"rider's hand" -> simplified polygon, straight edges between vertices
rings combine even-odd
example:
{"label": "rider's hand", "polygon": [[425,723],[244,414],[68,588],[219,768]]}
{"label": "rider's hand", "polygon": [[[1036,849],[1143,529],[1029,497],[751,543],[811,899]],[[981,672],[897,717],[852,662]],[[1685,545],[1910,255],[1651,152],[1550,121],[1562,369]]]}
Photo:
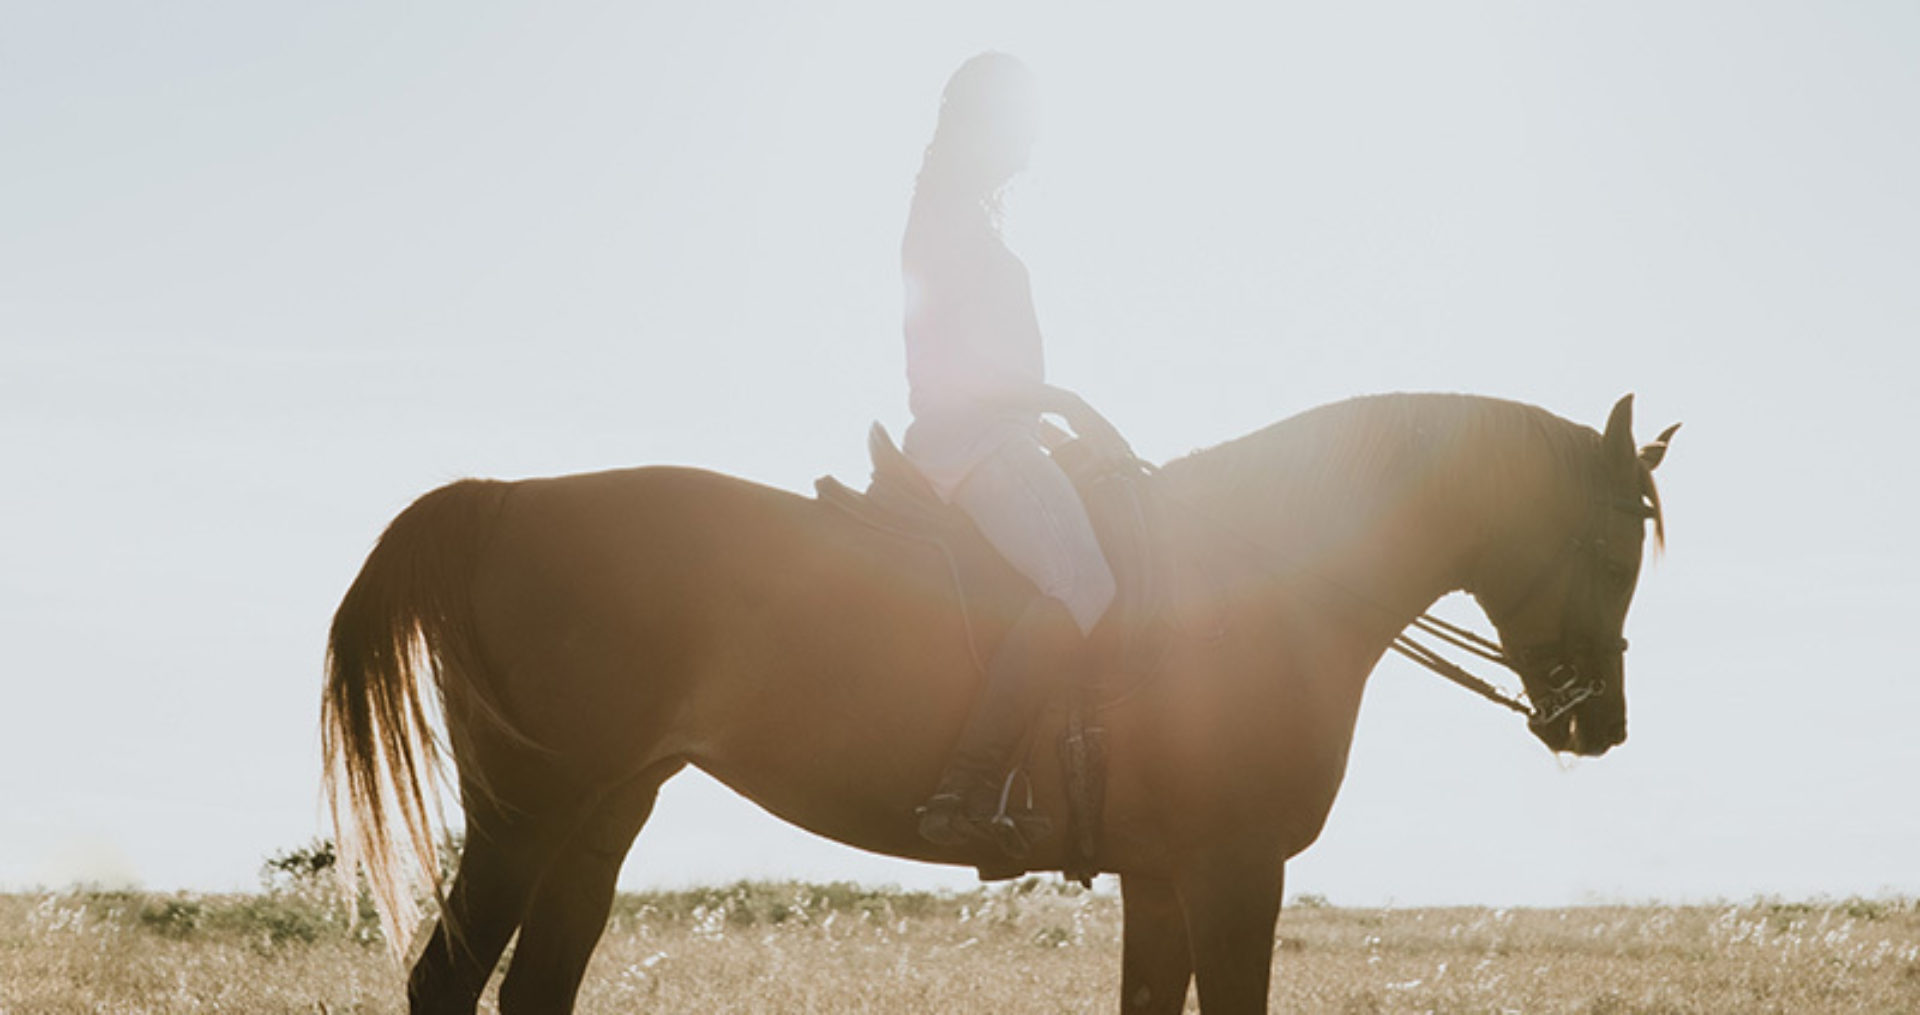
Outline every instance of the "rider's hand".
{"label": "rider's hand", "polygon": [[1075,436],[1047,419],[1042,418],[1040,422],[1040,442],[1049,452],[1053,451],[1073,441]]}
{"label": "rider's hand", "polygon": [[1084,411],[1069,420],[1078,435],[1084,440],[1099,462],[1104,465],[1119,466],[1134,462],[1135,455],[1126,441],[1112,424],[1097,412],[1082,404]]}
{"label": "rider's hand", "polygon": [[1130,447],[1114,426],[1079,395],[1066,389],[1050,386],[1041,386],[1042,411],[1056,414],[1065,419],[1094,461],[1104,468],[1123,467],[1137,461]]}

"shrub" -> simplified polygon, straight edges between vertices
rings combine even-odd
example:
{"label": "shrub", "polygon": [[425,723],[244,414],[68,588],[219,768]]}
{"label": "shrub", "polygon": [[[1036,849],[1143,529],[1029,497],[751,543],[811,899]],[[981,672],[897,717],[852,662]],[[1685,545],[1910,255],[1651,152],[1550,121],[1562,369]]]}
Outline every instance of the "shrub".
{"label": "shrub", "polygon": [[264,861],[261,868],[261,882],[269,891],[282,890],[302,891],[324,889],[328,880],[332,878],[337,859],[337,852],[331,839],[318,838],[305,845],[273,854]]}
{"label": "shrub", "polygon": [[244,896],[214,912],[208,922],[211,927],[260,941],[269,946],[277,946],[289,943],[311,944],[325,937],[344,934],[348,928],[335,910],[315,904],[311,901],[285,895]]}
{"label": "shrub", "polygon": [[142,905],[138,913],[138,920],[142,927],[162,936],[177,939],[183,939],[190,936],[201,927],[207,909],[202,901],[184,895],[164,900],[150,900]]}

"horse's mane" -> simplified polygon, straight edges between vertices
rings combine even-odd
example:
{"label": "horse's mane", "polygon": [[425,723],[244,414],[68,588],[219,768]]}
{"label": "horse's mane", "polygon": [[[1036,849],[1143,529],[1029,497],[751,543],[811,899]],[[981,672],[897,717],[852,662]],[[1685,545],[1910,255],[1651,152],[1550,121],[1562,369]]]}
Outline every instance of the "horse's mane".
{"label": "horse's mane", "polygon": [[[1557,471],[1559,481],[1586,490],[1594,481],[1601,438],[1597,431],[1527,404],[1481,396],[1399,393],[1358,397],[1309,410],[1262,429],[1168,462],[1163,471],[1184,494],[1215,503],[1242,498],[1271,510],[1315,514],[1333,512],[1365,514],[1385,505],[1356,502],[1355,497],[1405,498],[1472,467],[1477,487],[1492,495],[1515,488],[1518,470],[1537,467],[1542,456]],[[1651,505],[1657,540],[1664,542],[1664,522],[1649,470],[1641,469],[1642,490]],[[1519,453],[1531,444],[1545,455]]]}

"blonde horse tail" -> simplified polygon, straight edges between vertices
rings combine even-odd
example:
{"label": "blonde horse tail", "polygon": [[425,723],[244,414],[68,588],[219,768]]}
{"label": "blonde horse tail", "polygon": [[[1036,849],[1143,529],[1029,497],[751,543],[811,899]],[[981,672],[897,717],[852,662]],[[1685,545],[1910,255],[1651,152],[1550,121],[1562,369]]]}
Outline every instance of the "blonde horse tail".
{"label": "blonde horse tail", "polygon": [[[321,722],[325,789],[339,853],[337,867],[349,896],[357,894],[357,872],[363,871],[390,950],[398,955],[406,949],[422,917],[416,898],[422,885],[443,900],[436,839],[446,748],[434,731],[432,718],[456,683],[486,716],[504,724],[479,673],[470,589],[475,561],[488,536],[506,485],[466,479],[423,495],[389,524],[346,594],[333,619],[328,642]],[[430,701],[421,683],[430,674],[437,692]]]}

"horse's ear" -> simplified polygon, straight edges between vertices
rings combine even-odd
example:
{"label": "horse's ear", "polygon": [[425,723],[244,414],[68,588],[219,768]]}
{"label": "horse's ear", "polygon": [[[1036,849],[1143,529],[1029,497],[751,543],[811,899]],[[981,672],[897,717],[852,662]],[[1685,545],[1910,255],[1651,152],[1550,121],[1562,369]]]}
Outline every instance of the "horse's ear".
{"label": "horse's ear", "polygon": [[1624,468],[1631,467],[1637,469],[1636,461],[1637,455],[1632,433],[1632,411],[1633,395],[1629,393],[1620,398],[1611,411],[1603,437],[1603,453],[1607,461],[1614,466]]}
{"label": "horse's ear", "polygon": [[1650,471],[1656,468],[1662,462],[1667,451],[1672,437],[1680,427],[1681,423],[1675,423],[1664,430],[1655,441],[1642,447],[1639,452],[1640,461]]}

